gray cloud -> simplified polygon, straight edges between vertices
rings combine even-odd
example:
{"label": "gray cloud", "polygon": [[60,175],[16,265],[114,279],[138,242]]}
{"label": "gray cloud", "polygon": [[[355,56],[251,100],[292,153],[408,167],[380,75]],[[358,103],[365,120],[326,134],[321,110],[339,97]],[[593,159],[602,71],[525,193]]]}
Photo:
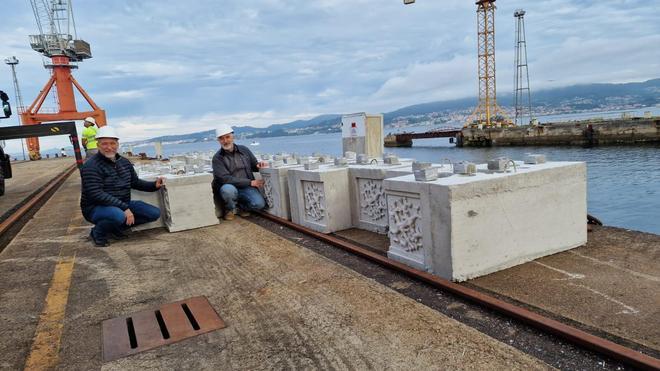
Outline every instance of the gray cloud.
{"label": "gray cloud", "polygon": [[[476,11],[473,2],[458,0],[448,1],[418,0],[415,5],[405,6],[398,0],[313,0],[197,1],[191,2],[73,0],[79,37],[91,42],[94,58],[80,64],[75,77],[107,112],[111,122],[115,122],[133,140],[165,130],[170,133],[213,126],[217,121],[261,126],[326,113],[393,110],[404,105],[476,95]],[[498,92],[508,92],[512,85],[515,8],[525,8],[530,75],[532,91],[577,83],[638,81],[658,77],[660,54],[660,28],[652,1],[584,1],[548,0],[539,2],[497,1],[497,46]],[[31,101],[48,78],[39,55],[28,48],[27,35],[36,31],[29,4],[23,0],[3,0],[5,14],[0,30],[4,38],[3,56],[17,55],[21,60],[19,76],[25,99]],[[11,90],[9,68],[0,74],[0,89]]]}

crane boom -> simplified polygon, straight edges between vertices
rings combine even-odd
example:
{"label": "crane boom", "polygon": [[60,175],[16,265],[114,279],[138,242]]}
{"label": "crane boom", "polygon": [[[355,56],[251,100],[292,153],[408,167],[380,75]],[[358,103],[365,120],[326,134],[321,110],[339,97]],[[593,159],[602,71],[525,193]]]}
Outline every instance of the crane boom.
{"label": "crane boom", "polygon": [[[89,116],[94,117],[99,126],[104,126],[106,122],[105,111],[100,108],[96,104],[73,77],[71,70],[78,67],[73,62],[79,62],[92,57],[90,47],[88,43],[77,38],[72,8],[72,0],[29,0],[35,17],[39,34],[29,36],[32,49],[51,59],[51,63],[44,66],[52,71],[51,77],[32,104],[25,111],[21,112],[21,121],[23,125],[32,125],[61,120],[81,120]],[[58,113],[43,113],[39,112],[47,96],[53,87],[56,87],[58,109]],[[30,159],[35,160],[40,158],[38,137],[27,139]],[[76,106],[74,86],[90,106],[91,110],[80,112]]]}
{"label": "crane boom", "polygon": [[29,36],[31,47],[36,51],[47,57],[52,57],[58,55],[66,55],[73,62],[78,62],[91,57],[91,50],[88,43],[83,40],[78,40],[76,32],[71,0],[30,0],[30,2],[36,21],[39,34]]}

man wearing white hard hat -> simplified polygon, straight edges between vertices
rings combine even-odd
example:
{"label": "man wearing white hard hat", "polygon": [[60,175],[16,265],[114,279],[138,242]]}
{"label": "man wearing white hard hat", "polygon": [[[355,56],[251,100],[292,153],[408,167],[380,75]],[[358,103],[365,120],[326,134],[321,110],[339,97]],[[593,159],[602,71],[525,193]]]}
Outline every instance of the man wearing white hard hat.
{"label": "man wearing white hard hat", "polygon": [[97,136],[96,120],[92,117],[86,117],[83,123],[85,127],[82,132],[82,145],[85,150],[86,154],[86,159],[94,155],[98,152],[96,134]]}
{"label": "man wearing white hard hat", "polygon": [[245,146],[235,144],[233,130],[230,125],[222,124],[216,128],[216,136],[221,147],[213,157],[212,164],[214,177],[213,186],[219,193],[224,204],[225,213],[224,220],[233,220],[236,213],[242,216],[248,216],[250,211],[263,209],[266,204],[264,199],[258,188],[263,187],[264,181],[255,179],[253,173],[263,167],[267,167],[266,163],[258,161],[252,152]]}
{"label": "man wearing white hard hat", "polygon": [[131,189],[149,192],[155,192],[163,186],[163,178],[159,178],[155,181],[146,181],[139,179],[131,162],[117,153],[119,145],[119,138],[114,129],[108,126],[99,127],[96,137],[98,144],[98,153],[90,157],[84,164],[82,168],[82,186],[81,209],[86,220],[94,224],[89,236],[96,246],[103,247],[109,245],[108,238],[121,239],[126,237],[125,231],[132,226],[155,221],[160,217],[160,209],[143,201],[131,201]]}

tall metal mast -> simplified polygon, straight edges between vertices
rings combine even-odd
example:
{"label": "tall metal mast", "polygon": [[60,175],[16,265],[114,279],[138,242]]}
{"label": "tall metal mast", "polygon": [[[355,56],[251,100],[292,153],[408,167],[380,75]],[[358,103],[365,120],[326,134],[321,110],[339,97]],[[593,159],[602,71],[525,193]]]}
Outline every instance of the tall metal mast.
{"label": "tall metal mast", "polygon": [[[22,125],[28,125],[39,124],[43,122],[62,120],[81,120],[88,116],[94,117],[99,126],[104,126],[106,122],[105,111],[98,107],[71,74],[71,70],[78,67],[69,62],[79,62],[92,57],[89,44],[82,40],[77,39],[71,0],[30,0],[37,25],[40,34],[29,36],[31,46],[34,50],[51,59],[52,63],[44,66],[52,71],[51,77],[32,104],[21,113]],[[57,91],[58,113],[39,113],[40,108],[54,85]],[[38,138],[28,138],[27,141],[30,160],[36,160],[40,158]],[[77,112],[74,91],[74,86],[93,110],[82,112]]]}
{"label": "tall metal mast", "polygon": [[[24,107],[21,93],[20,92],[16,71],[15,67],[19,64],[19,60],[14,56],[5,59],[5,63],[9,65],[12,71],[13,83],[14,87],[14,91],[17,104],[17,112],[20,114],[16,117],[19,119],[19,125],[20,123],[20,115],[23,111],[25,107]],[[23,139],[20,139],[21,143],[23,156],[23,160],[27,159],[26,158],[25,153],[25,148]]]}
{"label": "tall metal mast", "polygon": [[[527,59],[524,19],[525,11],[521,9],[517,9],[514,13],[514,16],[517,20],[516,25],[516,36],[515,55],[514,62],[516,70],[514,76],[514,100],[515,114],[514,123],[522,125],[530,124],[533,120],[531,99],[531,92],[529,84],[529,77]],[[529,116],[529,121],[525,122],[524,117]]]}
{"label": "tall metal mast", "polygon": [[479,90],[479,102],[473,113],[468,120],[465,126],[483,126],[488,127],[506,125],[510,124],[503,110],[498,106],[496,98],[496,79],[495,56],[495,0],[476,0],[477,10],[478,42],[478,68]]}

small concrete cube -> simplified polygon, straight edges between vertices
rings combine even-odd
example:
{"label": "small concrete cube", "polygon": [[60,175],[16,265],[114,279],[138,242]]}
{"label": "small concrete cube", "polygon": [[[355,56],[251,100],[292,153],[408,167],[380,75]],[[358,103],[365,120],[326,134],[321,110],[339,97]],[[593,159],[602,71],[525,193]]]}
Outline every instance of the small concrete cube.
{"label": "small concrete cube", "polygon": [[390,155],[384,158],[384,163],[390,165],[397,165],[401,164],[398,157],[394,155]]}
{"label": "small concrete cube", "polygon": [[438,169],[436,168],[429,167],[427,168],[420,169],[414,171],[414,176],[416,181],[422,181],[424,182],[436,180],[438,177]]}
{"label": "small concrete cube", "polygon": [[524,159],[524,163],[527,164],[542,164],[546,162],[546,156],[542,154],[527,154]]}
{"label": "small concrete cube", "polygon": [[357,155],[356,152],[348,151],[347,150],[344,154],[344,157],[349,160],[356,160]]}
{"label": "small concrete cube", "polygon": [[304,163],[304,169],[307,170],[314,170],[319,169],[319,163],[317,162],[308,162]]}
{"label": "small concrete cube", "polygon": [[269,162],[269,167],[279,167],[284,166],[284,162],[281,160],[272,160],[270,161]]}
{"label": "small concrete cube", "polygon": [[347,166],[348,164],[348,162],[346,158],[340,157],[338,157],[334,159],[334,165],[337,166]]}
{"label": "small concrete cube", "polygon": [[487,166],[488,170],[497,171],[505,171],[509,165],[510,159],[505,157],[501,157],[493,159],[492,159],[488,161]]}
{"label": "small concrete cube", "polygon": [[420,170],[428,168],[429,168],[433,165],[429,162],[420,162],[416,161],[412,163],[412,171]]}
{"label": "small concrete cube", "polygon": [[453,166],[454,172],[456,174],[468,175],[472,175],[476,174],[477,170],[477,168],[475,164],[474,163],[462,161],[462,162],[455,163]]}
{"label": "small concrete cube", "polygon": [[168,177],[163,188],[163,208],[165,216],[165,223],[169,231],[173,232],[218,224],[218,219],[215,213],[212,190],[210,185],[214,176],[210,174],[206,173],[177,177]]}

